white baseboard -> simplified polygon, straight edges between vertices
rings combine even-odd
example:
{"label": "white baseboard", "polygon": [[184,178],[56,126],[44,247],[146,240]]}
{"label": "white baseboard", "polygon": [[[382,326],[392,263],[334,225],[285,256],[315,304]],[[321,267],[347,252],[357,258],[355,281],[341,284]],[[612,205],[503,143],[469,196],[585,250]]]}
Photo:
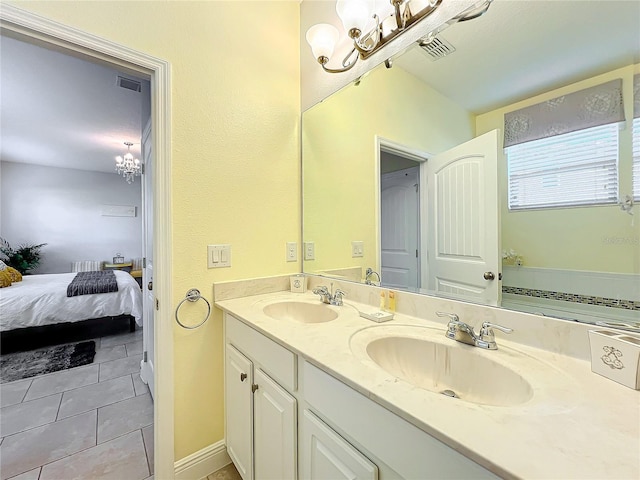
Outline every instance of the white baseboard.
{"label": "white baseboard", "polygon": [[179,460],[174,464],[176,480],[199,480],[205,478],[210,474],[218,470],[232,462],[227,453],[225,442],[221,440],[202,449],[186,457]]}

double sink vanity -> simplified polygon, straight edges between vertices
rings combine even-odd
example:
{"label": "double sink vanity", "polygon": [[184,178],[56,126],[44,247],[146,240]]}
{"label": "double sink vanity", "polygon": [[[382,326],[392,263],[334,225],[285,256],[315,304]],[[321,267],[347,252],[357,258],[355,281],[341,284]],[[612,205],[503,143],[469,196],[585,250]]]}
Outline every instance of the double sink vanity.
{"label": "double sink vanity", "polygon": [[[359,316],[360,311],[373,311],[379,288],[338,282],[329,288],[346,290],[346,297],[340,306],[326,304],[314,293],[289,293],[285,276],[246,282],[227,282],[214,285],[215,304],[224,311],[225,343],[226,444],[229,453],[244,480],[274,478],[334,479],[343,478],[389,479],[468,478],[640,478],[640,393],[591,372],[588,354],[588,326],[550,319],[545,333],[528,326],[531,315],[398,292],[398,309],[393,320],[379,324]],[[489,322],[514,329],[510,336],[495,331],[496,350],[466,344],[445,334],[463,321],[480,328],[480,323]],[[310,276],[311,286],[327,285],[328,279]],[[459,320],[436,315],[440,311],[459,316]]]}

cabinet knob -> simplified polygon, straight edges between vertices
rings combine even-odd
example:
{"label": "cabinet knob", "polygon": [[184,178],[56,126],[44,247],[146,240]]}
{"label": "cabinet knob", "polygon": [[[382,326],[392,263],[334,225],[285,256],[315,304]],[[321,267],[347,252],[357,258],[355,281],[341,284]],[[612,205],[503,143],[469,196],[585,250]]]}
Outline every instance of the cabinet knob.
{"label": "cabinet knob", "polygon": [[252,393],[255,393],[256,389],[257,391],[258,389],[259,388],[257,384],[253,384],[252,387]]}
{"label": "cabinet knob", "polygon": [[240,381],[243,382],[247,378],[247,374],[245,373],[241,373],[240,376]]}

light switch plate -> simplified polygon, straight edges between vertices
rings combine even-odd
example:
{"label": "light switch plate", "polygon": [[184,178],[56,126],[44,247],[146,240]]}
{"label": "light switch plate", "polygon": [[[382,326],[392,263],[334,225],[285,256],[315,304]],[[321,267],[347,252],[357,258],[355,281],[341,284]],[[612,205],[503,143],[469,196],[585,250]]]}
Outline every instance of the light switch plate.
{"label": "light switch plate", "polygon": [[365,256],[364,255],[364,242],[362,241],[353,241],[351,242],[352,248],[352,258],[361,257]]}
{"label": "light switch plate", "polygon": [[304,260],[314,260],[315,258],[315,246],[314,242],[304,242]]}
{"label": "light switch plate", "polygon": [[287,242],[286,245],[286,261],[289,262],[293,262],[297,261],[297,242]]}
{"label": "light switch plate", "polygon": [[208,261],[208,268],[212,268],[231,267],[231,245],[227,244],[223,244],[221,245],[208,245],[207,249]]}

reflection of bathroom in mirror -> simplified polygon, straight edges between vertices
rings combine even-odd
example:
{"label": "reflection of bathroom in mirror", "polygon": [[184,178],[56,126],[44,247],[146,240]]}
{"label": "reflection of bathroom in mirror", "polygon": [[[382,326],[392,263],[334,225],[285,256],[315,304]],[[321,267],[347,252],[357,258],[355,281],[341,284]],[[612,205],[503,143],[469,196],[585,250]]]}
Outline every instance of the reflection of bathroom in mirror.
{"label": "reflection of bathroom in mirror", "polygon": [[[563,318],[596,321],[639,322],[640,303],[640,210],[632,204],[640,200],[640,179],[633,188],[634,76],[640,86],[640,2],[540,1],[494,0],[488,12],[478,19],[449,27],[437,36],[452,52],[440,59],[416,45],[393,60],[393,67],[378,66],[357,83],[344,88],[303,113],[303,241],[314,245],[314,259],[304,261],[304,271],[395,288],[459,298]],[[624,121],[613,122],[617,142],[613,174],[608,178],[615,191],[591,204],[518,208],[509,189],[509,174],[513,183],[515,167],[509,172],[502,145],[506,114],[515,115],[534,105],[574,102],[584,91],[601,106],[616,96],[615,87],[621,90]],[[499,230],[491,241],[491,226],[482,240],[472,241],[473,233],[486,225],[484,214],[466,211],[479,202],[471,195],[456,207],[437,194],[443,182],[427,173],[429,163],[451,149],[495,130],[499,130],[496,160]],[[474,277],[487,275],[479,283],[495,285],[496,300],[475,294],[477,286],[441,282],[433,267],[440,255],[454,262],[467,250],[477,257],[497,256],[497,265],[479,269]],[[429,224],[439,213],[448,216],[467,217],[475,230],[454,229],[448,238],[442,224]],[[468,190],[463,167],[446,180],[463,186],[461,192],[444,198],[457,199]],[[539,183],[553,186],[562,172],[546,172]],[[612,96],[597,88],[616,79]],[[458,242],[442,255],[444,238]],[[640,115],[640,92],[636,94],[636,116]],[[478,188],[477,195],[486,195],[487,186]]]}

